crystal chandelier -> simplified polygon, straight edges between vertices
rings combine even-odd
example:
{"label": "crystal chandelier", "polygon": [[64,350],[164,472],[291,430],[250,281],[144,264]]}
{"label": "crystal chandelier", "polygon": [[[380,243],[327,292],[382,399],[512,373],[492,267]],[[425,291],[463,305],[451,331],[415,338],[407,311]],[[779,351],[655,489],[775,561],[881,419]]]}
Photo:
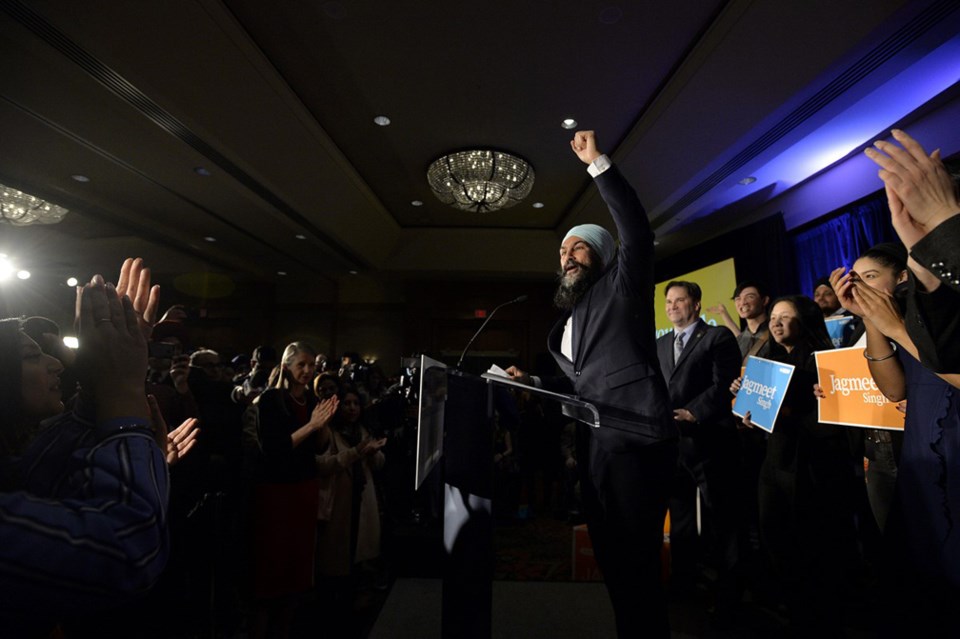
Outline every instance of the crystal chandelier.
{"label": "crystal chandelier", "polygon": [[54,224],[60,222],[69,211],[64,208],[0,183],[0,222],[8,223],[15,226],[24,226],[32,224]]}
{"label": "crystal chandelier", "polygon": [[427,173],[428,182],[435,195],[442,202],[465,211],[487,212],[511,207],[525,198],[533,187],[535,176],[533,168],[526,160],[517,156],[495,150],[469,150],[449,154],[438,159],[429,166]]}

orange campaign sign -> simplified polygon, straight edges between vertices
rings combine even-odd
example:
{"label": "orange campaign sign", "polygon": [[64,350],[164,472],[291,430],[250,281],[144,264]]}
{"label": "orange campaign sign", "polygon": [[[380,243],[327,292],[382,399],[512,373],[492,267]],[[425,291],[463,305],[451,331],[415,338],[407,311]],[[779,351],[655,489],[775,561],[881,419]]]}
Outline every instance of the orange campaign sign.
{"label": "orange campaign sign", "polygon": [[904,426],[904,415],[879,390],[870,372],[867,361],[863,355],[865,347],[820,351],[815,353],[820,386],[827,397],[819,400],[819,422],[857,427],[902,430]]}

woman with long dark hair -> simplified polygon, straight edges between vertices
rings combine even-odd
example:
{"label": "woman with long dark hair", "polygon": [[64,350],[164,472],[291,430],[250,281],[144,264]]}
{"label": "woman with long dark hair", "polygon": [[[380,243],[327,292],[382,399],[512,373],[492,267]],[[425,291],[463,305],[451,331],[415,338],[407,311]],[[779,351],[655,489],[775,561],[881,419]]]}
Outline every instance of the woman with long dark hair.
{"label": "woman with long dark hair", "polygon": [[[842,627],[841,607],[844,581],[856,552],[853,500],[855,485],[853,458],[844,428],[817,422],[817,402],[812,390],[818,379],[814,352],[832,348],[821,310],[813,300],[803,296],[790,296],[777,299],[771,308],[769,328],[775,344],[769,359],[796,366],[773,430],[769,437],[759,479],[759,509],[761,541],[775,574],[782,584],[793,623],[802,631],[828,637]],[[730,390],[739,390],[739,379]],[[745,424],[750,425],[748,412]]]}
{"label": "woman with long dark hair", "polygon": [[317,572],[322,584],[321,590],[332,614],[333,636],[347,636],[356,630],[350,627],[349,613],[353,608],[353,598],[361,565],[380,556],[380,525],[379,506],[373,472],[383,467],[385,459],[381,450],[386,443],[386,438],[374,439],[364,423],[361,397],[356,388],[348,386],[341,391],[339,407],[332,423],[328,447],[318,459],[319,473],[329,481],[329,511],[318,524],[317,553]]}
{"label": "woman with long dark hair", "polygon": [[[887,614],[886,636],[957,636],[960,626],[953,608],[960,593],[960,398],[960,374],[936,374],[920,364],[917,346],[908,334],[901,308],[890,286],[877,285],[875,273],[885,274],[882,262],[862,258],[855,263],[853,271],[844,275],[842,268],[834,272],[832,279],[842,305],[865,319],[867,360],[878,389],[891,401],[907,400],[902,450],[896,472],[896,488],[885,534],[888,563],[886,586],[894,593]],[[938,279],[909,257],[909,285],[934,290],[940,285]]]}

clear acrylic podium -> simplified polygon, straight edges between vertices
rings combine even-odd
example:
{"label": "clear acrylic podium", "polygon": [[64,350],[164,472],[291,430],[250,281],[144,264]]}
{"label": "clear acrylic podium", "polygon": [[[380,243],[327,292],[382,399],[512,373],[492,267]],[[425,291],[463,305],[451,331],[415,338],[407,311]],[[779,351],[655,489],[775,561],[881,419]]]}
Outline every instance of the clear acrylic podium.
{"label": "clear acrylic podium", "polygon": [[441,634],[444,639],[489,639],[491,635],[492,586],[494,565],[492,500],[493,492],[493,438],[494,394],[496,388],[515,387],[560,402],[565,414],[599,428],[599,414],[594,406],[575,397],[552,392],[517,383],[508,378],[492,374],[477,376],[446,368],[442,363],[424,357],[421,362],[420,412],[418,422],[417,487],[433,467],[442,462],[444,507],[443,536],[444,549]]}

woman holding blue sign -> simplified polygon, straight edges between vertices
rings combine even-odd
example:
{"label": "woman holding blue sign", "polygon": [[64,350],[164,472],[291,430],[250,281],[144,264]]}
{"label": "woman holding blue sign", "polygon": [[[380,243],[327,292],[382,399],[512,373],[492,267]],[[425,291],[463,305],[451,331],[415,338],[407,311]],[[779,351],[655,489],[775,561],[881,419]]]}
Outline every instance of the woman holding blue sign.
{"label": "woman holding blue sign", "polygon": [[[802,636],[828,636],[842,626],[842,606],[844,583],[856,553],[852,498],[856,484],[850,447],[844,432],[840,427],[818,423],[816,400],[811,391],[817,379],[814,351],[833,349],[821,311],[814,301],[802,295],[777,299],[771,310],[769,328],[775,344],[769,359],[795,366],[794,372],[769,439],[759,481],[759,507],[761,540],[775,572],[782,582],[793,622]],[[744,418],[744,424],[752,427],[749,411]],[[735,392],[740,390],[740,379],[730,389]]]}

